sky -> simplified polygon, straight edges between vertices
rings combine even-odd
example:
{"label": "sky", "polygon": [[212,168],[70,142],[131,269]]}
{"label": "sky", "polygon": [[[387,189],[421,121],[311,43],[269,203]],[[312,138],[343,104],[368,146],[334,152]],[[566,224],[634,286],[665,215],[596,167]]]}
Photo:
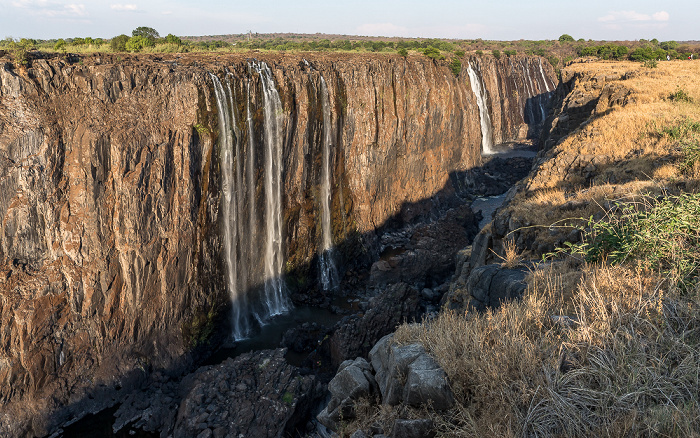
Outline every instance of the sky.
{"label": "sky", "polygon": [[614,0],[558,1],[544,0],[357,0],[350,2],[323,0],[268,1],[208,0],[189,1],[175,0],[111,0],[0,0],[0,37],[47,39],[78,37],[109,38],[121,34],[131,35],[132,30],[140,26],[154,27],[162,36],[171,33],[180,36],[236,34],[249,32],[271,33],[278,32],[346,34],[351,35],[503,40],[532,39],[556,39],[565,32],[576,39],[619,40],[657,39],[661,41],[699,40],[700,0],[638,0],[630,1]]}

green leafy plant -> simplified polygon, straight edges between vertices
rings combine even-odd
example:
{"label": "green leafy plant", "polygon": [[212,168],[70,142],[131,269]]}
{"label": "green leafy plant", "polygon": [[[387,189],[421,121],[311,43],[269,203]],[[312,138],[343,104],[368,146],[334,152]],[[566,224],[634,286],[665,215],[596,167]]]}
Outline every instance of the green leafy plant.
{"label": "green leafy plant", "polygon": [[461,73],[462,64],[459,58],[458,57],[454,57],[451,62],[450,64],[450,68],[452,72],[455,76],[457,76]]}
{"label": "green leafy plant", "polygon": [[397,53],[401,56],[405,58],[408,56],[408,50],[407,52],[406,48],[401,48],[399,49],[398,49]]}
{"label": "green leafy plant", "polygon": [[698,282],[698,267],[700,267],[700,194],[685,193],[677,196],[666,196],[658,199],[649,195],[634,202],[619,204],[617,211],[611,212],[601,220],[595,221],[591,218],[584,232],[584,237],[581,243],[571,245],[572,251],[583,256],[589,261],[606,261],[612,264],[618,264],[635,261],[643,268],[660,271],[669,278],[683,290],[691,290]]}
{"label": "green leafy plant", "polygon": [[692,102],[692,99],[687,92],[683,89],[679,87],[677,87],[676,91],[669,96],[670,100],[677,102]]}
{"label": "green leafy plant", "polygon": [[657,68],[658,65],[657,60],[653,59],[648,59],[643,62],[644,67],[649,68]]}
{"label": "green leafy plant", "polygon": [[441,53],[439,49],[435,47],[431,46],[430,46],[426,48],[425,48],[423,52],[425,56],[435,60],[441,60],[445,58]]}
{"label": "green leafy plant", "polygon": [[465,56],[465,52],[462,50],[456,50],[454,53],[456,57],[463,58]]}
{"label": "green leafy plant", "polygon": [[110,44],[112,51],[118,52],[122,52],[126,51],[126,44],[129,40],[128,36],[124,34],[115,37],[111,39]]}
{"label": "green leafy plant", "polygon": [[499,50],[495,49],[492,51],[492,55],[497,59],[500,59],[501,55],[501,52]]}

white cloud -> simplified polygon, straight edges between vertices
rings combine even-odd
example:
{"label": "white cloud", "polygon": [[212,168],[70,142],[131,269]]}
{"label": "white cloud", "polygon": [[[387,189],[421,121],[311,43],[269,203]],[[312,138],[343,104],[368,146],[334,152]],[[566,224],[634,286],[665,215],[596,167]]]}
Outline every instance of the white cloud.
{"label": "white cloud", "polygon": [[356,30],[359,35],[374,36],[385,36],[389,37],[398,36],[403,36],[407,34],[408,30],[407,28],[395,25],[391,23],[367,23],[369,24],[364,24],[358,27]]}
{"label": "white cloud", "polygon": [[135,11],[138,9],[137,5],[133,4],[111,4],[110,7],[112,10],[119,11]]}
{"label": "white cloud", "polygon": [[668,13],[664,11],[659,11],[661,12],[657,12],[652,15],[652,19],[656,21],[668,21],[670,17]]}
{"label": "white cloud", "polygon": [[12,2],[13,7],[25,9],[30,13],[36,15],[50,17],[72,18],[77,17],[84,17],[88,15],[84,4],[65,4],[61,2],[52,0],[17,0]]}
{"label": "white cloud", "polygon": [[641,13],[634,11],[611,11],[606,15],[598,18],[599,22],[615,24],[628,23],[663,22],[668,21],[670,17],[668,13],[664,11],[660,11],[650,15]]}

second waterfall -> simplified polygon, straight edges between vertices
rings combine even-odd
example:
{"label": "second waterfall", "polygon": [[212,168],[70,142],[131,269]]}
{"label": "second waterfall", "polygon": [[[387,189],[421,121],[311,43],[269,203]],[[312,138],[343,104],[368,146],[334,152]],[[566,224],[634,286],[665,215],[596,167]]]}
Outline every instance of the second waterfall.
{"label": "second waterfall", "polygon": [[[251,62],[248,67],[249,71],[243,87],[236,87],[236,78],[228,73],[223,82],[212,73],[219,120],[219,144],[221,157],[223,244],[227,284],[232,304],[232,337],[237,340],[249,336],[255,325],[262,325],[270,317],[288,311],[291,307],[283,282],[284,254],[282,232],[282,155],[285,115],[270,69],[265,63]],[[262,109],[261,135],[256,136],[256,116]],[[245,116],[239,114],[238,101],[245,101]],[[237,96],[235,91],[239,89],[244,90],[244,96]],[[242,133],[241,126],[246,126],[247,133]]]}

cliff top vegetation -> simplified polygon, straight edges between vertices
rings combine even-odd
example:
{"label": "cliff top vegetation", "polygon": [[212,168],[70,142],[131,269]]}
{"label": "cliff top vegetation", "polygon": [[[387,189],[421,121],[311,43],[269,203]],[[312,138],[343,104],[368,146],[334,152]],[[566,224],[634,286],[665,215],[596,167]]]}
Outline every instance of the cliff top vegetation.
{"label": "cliff top vegetation", "polygon": [[109,39],[86,37],[53,40],[15,39],[9,37],[0,42],[0,49],[13,53],[20,63],[26,63],[31,57],[31,51],[83,54],[113,52],[151,53],[232,52],[262,51],[297,52],[397,53],[402,56],[410,54],[423,54],[435,59],[452,58],[461,58],[467,54],[502,56],[533,55],[545,57],[558,70],[577,56],[589,56],[604,59],[629,59],[641,61],[652,59],[665,59],[667,55],[675,59],[686,58],[691,55],[700,56],[700,43],[650,40],[608,42],[577,39],[565,34],[556,40],[539,40],[495,41],[479,39],[455,40],[412,38],[393,38],[315,34],[264,34],[254,33],[192,37],[180,37],[170,34],[162,38],[154,28],[142,26],[132,31],[130,35],[122,34]]}

